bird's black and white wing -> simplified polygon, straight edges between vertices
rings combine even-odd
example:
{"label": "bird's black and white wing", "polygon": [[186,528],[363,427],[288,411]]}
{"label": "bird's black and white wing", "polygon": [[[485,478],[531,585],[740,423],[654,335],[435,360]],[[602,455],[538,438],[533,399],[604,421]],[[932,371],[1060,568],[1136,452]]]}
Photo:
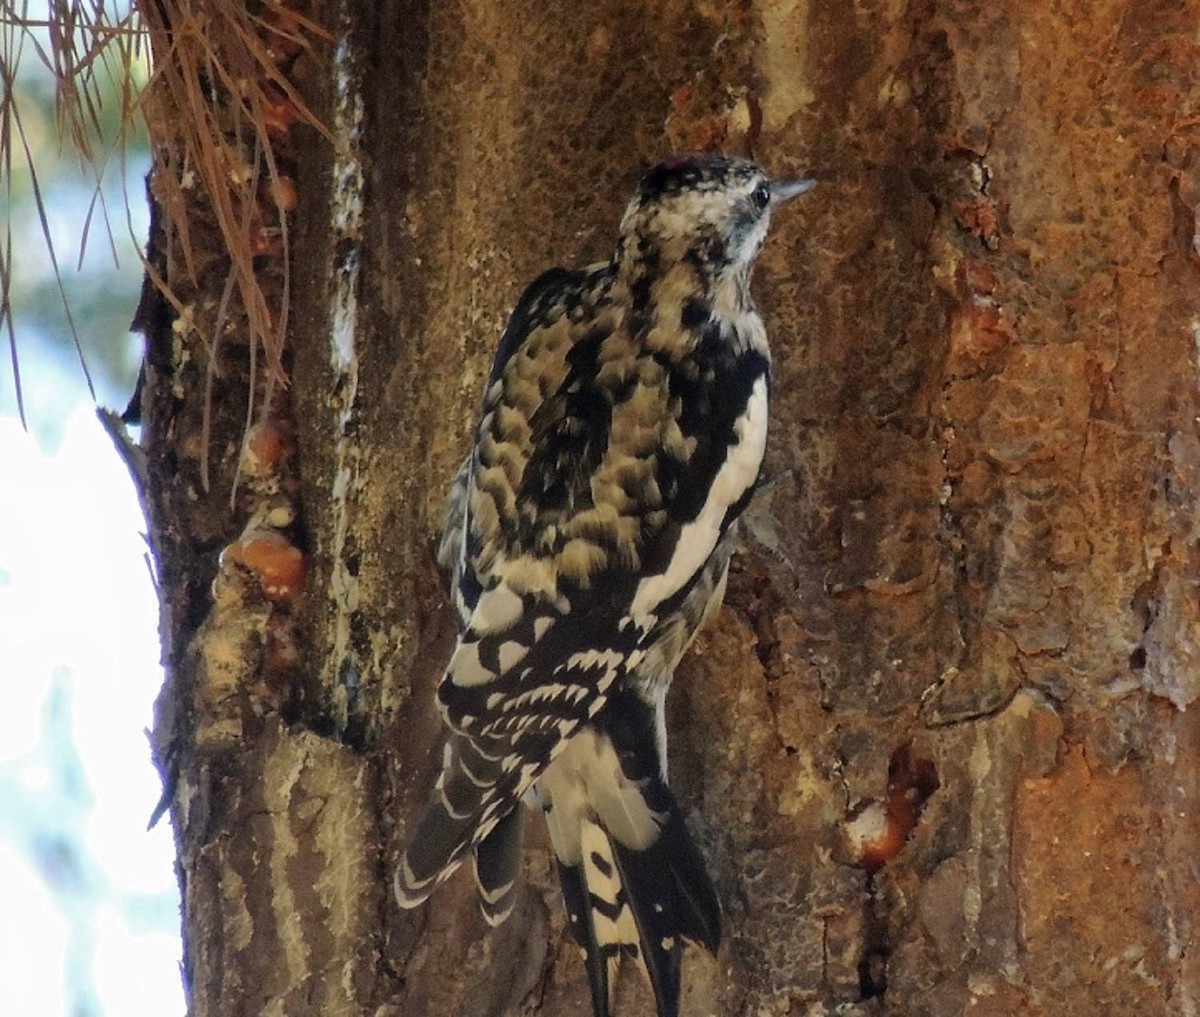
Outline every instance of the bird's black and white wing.
{"label": "bird's black and white wing", "polygon": [[684,600],[755,481],[765,439],[767,360],[757,351],[734,356],[720,337],[699,332],[687,362],[631,356],[624,321],[604,315],[609,294],[602,268],[576,273],[557,271],[538,280],[517,307],[492,373],[467,477],[454,592],[467,623],[439,688],[439,702],[454,732],[441,788],[410,853],[409,899],[417,899],[474,844],[484,839],[530,788],[575,729],[601,711],[615,682],[638,677],[662,630]]}
{"label": "bird's black and white wing", "polygon": [[762,325],[748,293],[749,266],[763,239],[772,192],[760,170],[739,160],[703,159],[666,164],[649,175],[625,219],[615,260],[580,271],[551,270],[524,293],[501,342],[488,382],[473,448],[456,480],[440,557],[449,568],[462,632],[438,689],[438,703],[451,730],[436,793],[411,835],[395,883],[400,905],[416,906],[473,851],[484,915],[499,923],[512,907],[520,851],[521,799],[541,805],[553,840],[572,930],[584,950],[595,1017],[608,1017],[614,971],[621,957],[633,957],[651,979],[659,1017],[676,1017],[682,938],[717,949],[721,909],[713,885],[667,783],[663,701],[678,659],[722,594],[736,519],[753,492],[766,444],[770,364]]}

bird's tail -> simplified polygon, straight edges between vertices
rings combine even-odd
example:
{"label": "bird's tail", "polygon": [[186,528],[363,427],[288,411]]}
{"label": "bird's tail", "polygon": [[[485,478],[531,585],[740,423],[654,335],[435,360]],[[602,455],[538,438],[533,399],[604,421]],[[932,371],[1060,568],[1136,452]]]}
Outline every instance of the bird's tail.
{"label": "bird's tail", "polygon": [[394,879],[395,894],[400,907],[413,908],[424,902],[438,884],[451,876],[473,848],[481,908],[488,923],[496,926],[508,916],[514,903],[521,848],[522,824],[519,805],[500,796],[501,752],[489,753],[489,746],[462,735],[453,735],[446,745],[443,767],[433,796],[410,837]]}
{"label": "bird's tail", "polygon": [[609,1017],[610,996],[621,957],[632,957],[647,975],[656,999],[658,1017],[674,1017],[678,1014],[682,939],[691,939],[715,953],[720,941],[720,907],[715,887],[665,778],[665,739],[660,708],[628,689],[613,697],[591,725],[575,737],[560,759],[546,771],[537,790],[559,862],[559,871],[572,932],[584,952],[595,1017]]}
{"label": "bird's tail", "polygon": [[[651,845],[641,850],[625,847],[595,822],[585,822],[581,837],[581,858],[579,864],[558,866],[572,933],[583,950],[595,1017],[609,1017],[612,991],[622,956],[634,960],[648,978],[656,1000],[658,1017],[676,1017],[679,1008],[682,939],[694,940],[715,954],[720,941],[720,905],[702,857],[672,797],[661,834]],[[659,792],[671,795],[664,783]]]}

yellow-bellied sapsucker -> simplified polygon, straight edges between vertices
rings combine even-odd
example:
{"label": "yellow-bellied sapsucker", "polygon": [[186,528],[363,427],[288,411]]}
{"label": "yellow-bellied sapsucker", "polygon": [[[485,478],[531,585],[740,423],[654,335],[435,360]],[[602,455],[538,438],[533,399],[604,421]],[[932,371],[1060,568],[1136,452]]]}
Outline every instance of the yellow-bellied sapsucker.
{"label": "yellow-bellied sapsucker", "polygon": [[495,925],[512,911],[520,855],[522,798],[543,810],[557,858],[570,925],[584,952],[596,1017],[608,1017],[611,985],[621,956],[634,958],[650,978],[660,1017],[677,1015],[683,937],[717,950],[721,907],[711,879],[668,786],[664,702],[674,669],[698,629],[722,598],[737,517],[752,495],[766,443],[770,357],[763,323],[749,292],[751,271],[775,207],[813,186],[808,180],[773,180],[745,159],[704,155],[670,160],[649,171],[624,215],[613,259],[579,270],[552,269],[522,295],[500,344],[487,385],[474,445],[454,484],[440,558],[449,568],[462,632],[437,694],[451,732],[436,793],[412,834],[394,884],[401,906],[415,907],[473,851],[483,913]]}

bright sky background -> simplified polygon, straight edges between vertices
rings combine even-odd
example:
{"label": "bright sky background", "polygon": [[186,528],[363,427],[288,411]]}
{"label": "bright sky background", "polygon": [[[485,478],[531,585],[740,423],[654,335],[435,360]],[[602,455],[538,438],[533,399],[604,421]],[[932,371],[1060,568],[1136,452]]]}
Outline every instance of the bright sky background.
{"label": "bright sky background", "polygon": [[[0,224],[12,227],[16,330],[30,434],[17,421],[6,348],[0,361],[0,1016],[13,1017],[179,1017],[185,1010],[180,977],[179,909],[170,823],[145,831],[161,791],[145,734],[161,681],[155,597],[133,482],[100,426],[65,321],[27,179],[16,166],[11,207],[0,198]],[[134,159],[122,181],[120,160],[112,160],[105,190],[120,260],[114,265],[102,224],[94,221],[82,271],[76,272],[83,222],[95,185],[57,145],[50,88],[31,46],[26,45],[16,91],[45,197],[48,225],[101,403],[122,410],[130,396],[141,340],[125,332],[136,306],[142,271],[125,219],[124,193],[131,195],[133,236],[144,243],[148,217],[142,199],[145,158]],[[45,7],[30,3],[27,14],[35,18]]]}
{"label": "bright sky background", "polygon": [[145,558],[144,525],[129,477],[88,405],[70,413],[57,454],[46,455],[13,417],[0,417],[0,462],[6,482],[0,488],[0,670],[4,674],[0,734],[0,1012],[25,1017],[183,1014],[184,1006],[179,976],[178,893],[172,869],[174,850],[167,820],[148,833],[144,827],[161,791],[144,732],[151,724],[151,706],[161,681],[154,592]]}

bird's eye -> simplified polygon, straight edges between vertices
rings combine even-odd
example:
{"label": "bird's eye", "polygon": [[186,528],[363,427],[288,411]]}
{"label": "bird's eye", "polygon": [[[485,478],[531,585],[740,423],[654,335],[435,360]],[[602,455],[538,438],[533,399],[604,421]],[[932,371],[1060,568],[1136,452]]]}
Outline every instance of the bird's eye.
{"label": "bird's eye", "polygon": [[761,182],[755,188],[750,195],[750,199],[755,208],[759,211],[765,209],[770,200],[770,189],[767,183]]}

